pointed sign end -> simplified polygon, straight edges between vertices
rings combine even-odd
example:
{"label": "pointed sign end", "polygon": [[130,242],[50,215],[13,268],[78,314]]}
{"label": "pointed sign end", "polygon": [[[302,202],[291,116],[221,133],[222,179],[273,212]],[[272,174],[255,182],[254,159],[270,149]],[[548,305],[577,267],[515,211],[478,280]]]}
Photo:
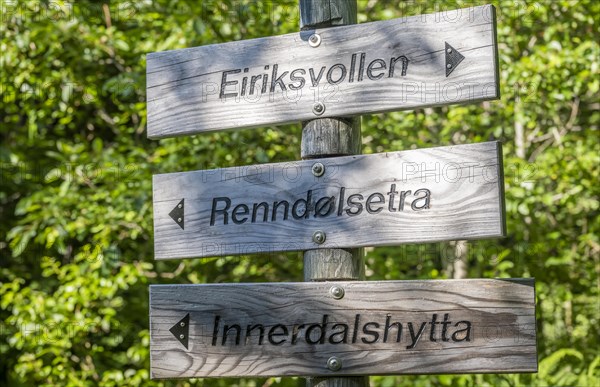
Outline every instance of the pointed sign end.
{"label": "pointed sign end", "polygon": [[465,58],[464,56],[455,49],[447,42],[445,42],[445,52],[446,74],[447,78],[454,70]]}
{"label": "pointed sign end", "polygon": [[172,327],[169,330],[182,345],[188,350],[189,336],[189,321],[190,317],[189,312],[185,317],[178,322]]}
{"label": "pointed sign end", "polygon": [[181,199],[181,200],[169,214],[169,216],[182,228],[180,229],[184,229],[184,199]]}

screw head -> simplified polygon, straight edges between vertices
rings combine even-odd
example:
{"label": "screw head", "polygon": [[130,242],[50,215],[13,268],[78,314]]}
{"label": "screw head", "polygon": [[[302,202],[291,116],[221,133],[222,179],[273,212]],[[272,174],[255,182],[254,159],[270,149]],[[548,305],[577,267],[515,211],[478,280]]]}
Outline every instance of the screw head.
{"label": "screw head", "polygon": [[449,69],[453,68],[452,67],[452,64],[447,64],[446,68],[447,67]]}
{"label": "screw head", "polygon": [[313,47],[318,47],[320,44],[322,40],[319,34],[313,34],[309,37],[308,41],[310,46]]}
{"label": "screw head", "polygon": [[312,165],[312,172],[314,176],[319,177],[323,175],[325,171],[325,168],[323,164],[319,162],[316,163]]}
{"label": "screw head", "polygon": [[452,49],[448,48],[450,49],[447,49],[447,53],[450,54],[452,53]]}
{"label": "screw head", "polygon": [[182,222],[182,218],[180,218],[182,217],[178,218],[178,222],[181,223]]}
{"label": "screw head", "polygon": [[182,209],[181,208],[183,207],[182,204],[178,204],[178,208]]}
{"label": "screw head", "polygon": [[330,288],[330,294],[336,299],[340,299],[344,297],[345,293],[344,288],[338,285],[335,285]]}
{"label": "screw head", "polygon": [[327,361],[327,368],[333,371],[337,371],[341,369],[342,367],[342,360],[335,356],[331,356]]}
{"label": "screw head", "polygon": [[179,338],[183,340],[185,337],[185,335],[184,334],[180,334]]}
{"label": "screw head", "polygon": [[322,244],[324,243],[326,239],[326,235],[323,231],[319,230],[314,232],[312,238],[314,243],[315,242],[317,244]]}
{"label": "screw head", "polygon": [[182,327],[184,327],[185,326],[185,322],[181,322],[180,325]]}
{"label": "screw head", "polygon": [[323,114],[325,111],[325,105],[321,102],[315,102],[313,106],[313,113],[318,116]]}

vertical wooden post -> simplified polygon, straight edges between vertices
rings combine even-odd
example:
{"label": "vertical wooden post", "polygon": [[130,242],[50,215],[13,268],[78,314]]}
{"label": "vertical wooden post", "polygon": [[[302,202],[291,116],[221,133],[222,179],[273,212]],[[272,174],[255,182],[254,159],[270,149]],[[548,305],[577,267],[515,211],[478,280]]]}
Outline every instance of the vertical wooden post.
{"label": "vertical wooden post", "polygon": [[[361,153],[360,117],[332,118],[316,119],[303,123],[301,153],[303,159],[341,156]],[[362,249],[321,249],[304,251],[304,281],[365,280],[365,269]],[[309,30],[321,27],[330,27],[357,23],[357,0],[299,0],[301,30]],[[353,377],[307,378],[306,385],[313,387],[364,387],[370,385],[368,376]]]}

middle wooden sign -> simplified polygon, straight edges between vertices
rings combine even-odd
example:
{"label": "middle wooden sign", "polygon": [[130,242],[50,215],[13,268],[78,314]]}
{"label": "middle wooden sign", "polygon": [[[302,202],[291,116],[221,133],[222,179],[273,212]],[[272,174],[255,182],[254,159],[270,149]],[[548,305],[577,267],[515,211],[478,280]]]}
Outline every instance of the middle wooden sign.
{"label": "middle wooden sign", "polygon": [[327,248],[346,248],[430,242],[449,240],[505,237],[503,177],[501,144],[497,142],[481,143],[367,155],[363,155],[155,175],[153,179],[153,197],[156,259],[190,258]]}

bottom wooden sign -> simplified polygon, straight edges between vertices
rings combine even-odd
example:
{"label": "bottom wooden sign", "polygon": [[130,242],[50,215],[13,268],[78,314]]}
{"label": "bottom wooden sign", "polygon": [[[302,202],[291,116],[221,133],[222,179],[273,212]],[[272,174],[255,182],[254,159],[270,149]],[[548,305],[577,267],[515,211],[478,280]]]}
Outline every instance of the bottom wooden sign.
{"label": "bottom wooden sign", "polygon": [[312,376],[455,373],[537,372],[534,279],[472,279],[460,280],[232,284],[186,285],[150,285],[151,378],[231,377],[252,376]]}

